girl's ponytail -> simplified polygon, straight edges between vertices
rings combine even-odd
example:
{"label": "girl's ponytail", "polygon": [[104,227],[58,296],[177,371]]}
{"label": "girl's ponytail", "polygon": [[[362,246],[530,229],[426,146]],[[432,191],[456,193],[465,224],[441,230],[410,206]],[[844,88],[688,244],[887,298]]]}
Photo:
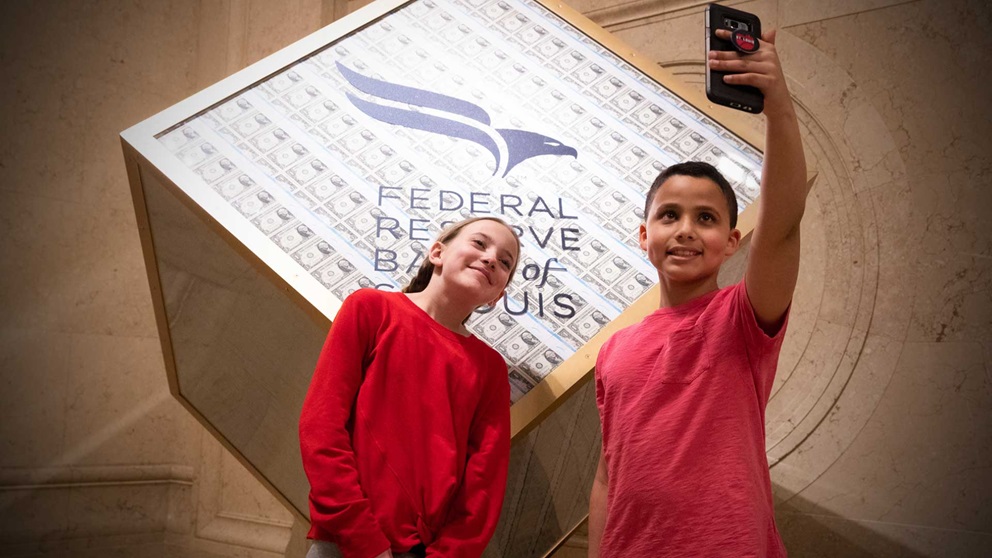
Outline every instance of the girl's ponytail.
{"label": "girl's ponytail", "polygon": [[402,292],[407,293],[416,293],[425,290],[433,274],[434,268],[435,267],[430,261],[429,257],[425,256],[424,260],[418,269],[416,274],[407,286],[402,289]]}

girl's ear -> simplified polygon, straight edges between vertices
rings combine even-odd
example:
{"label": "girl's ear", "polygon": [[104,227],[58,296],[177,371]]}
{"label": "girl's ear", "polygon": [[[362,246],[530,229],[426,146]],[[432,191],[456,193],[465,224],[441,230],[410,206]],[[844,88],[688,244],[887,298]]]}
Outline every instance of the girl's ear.
{"label": "girl's ear", "polygon": [[497,297],[488,303],[488,306],[495,308],[496,306],[499,302],[504,296],[506,292],[505,288]]}
{"label": "girl's ear", "polygon": [[444,248],[445,248],[444,244],[439,241],[435,241],[432,245],[428,253],[428,259],[435,267],[439,267],[441,264],[441,254]]}

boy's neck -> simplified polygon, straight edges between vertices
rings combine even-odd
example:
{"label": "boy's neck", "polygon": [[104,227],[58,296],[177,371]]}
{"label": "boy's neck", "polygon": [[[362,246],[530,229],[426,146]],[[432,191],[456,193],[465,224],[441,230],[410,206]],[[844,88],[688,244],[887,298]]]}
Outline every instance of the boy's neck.
{"label": "boy's neck", "polygon": [[699,282],[684,283],[672,281],[660,275],[659,280],[659,285],[660,299],[659,308],[667,308],[681,305],[720,289],[715,276]]}

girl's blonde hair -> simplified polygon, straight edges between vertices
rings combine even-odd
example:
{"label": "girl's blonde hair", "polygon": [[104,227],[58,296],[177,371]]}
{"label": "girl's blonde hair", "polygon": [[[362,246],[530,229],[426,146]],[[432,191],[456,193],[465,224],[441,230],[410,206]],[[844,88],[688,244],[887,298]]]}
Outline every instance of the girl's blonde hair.
{"label": "girl's blonde hair", "polygon": [[[511,282],[518,264],[521,248],[521,243],[516,231],[500,218],[494,217],[471,217],[450,225],[440,232],[436,241],[444,244],[455,238],[468,224],[483,220],[493,221],[503,225],[512,233],[517,245],[517,256],[514,260],[507,279],[507,286]],[[408,293],[422,292],[427,286],[433,274],[435,267],[426,254],[425,258],[413,279],[401,292]]]}

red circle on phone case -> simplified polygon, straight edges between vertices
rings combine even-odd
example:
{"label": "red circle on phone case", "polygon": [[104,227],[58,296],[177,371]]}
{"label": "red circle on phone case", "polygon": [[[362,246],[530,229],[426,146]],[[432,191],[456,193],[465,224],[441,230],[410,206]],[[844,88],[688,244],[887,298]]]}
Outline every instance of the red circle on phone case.
{"label": "red circle on phone case", "polygon": [[745,54],[750,54],[758,51],[759,45],[758,40],[748,32],[739,30],[734,30],[731,35],[731,43],[736,50]]}

